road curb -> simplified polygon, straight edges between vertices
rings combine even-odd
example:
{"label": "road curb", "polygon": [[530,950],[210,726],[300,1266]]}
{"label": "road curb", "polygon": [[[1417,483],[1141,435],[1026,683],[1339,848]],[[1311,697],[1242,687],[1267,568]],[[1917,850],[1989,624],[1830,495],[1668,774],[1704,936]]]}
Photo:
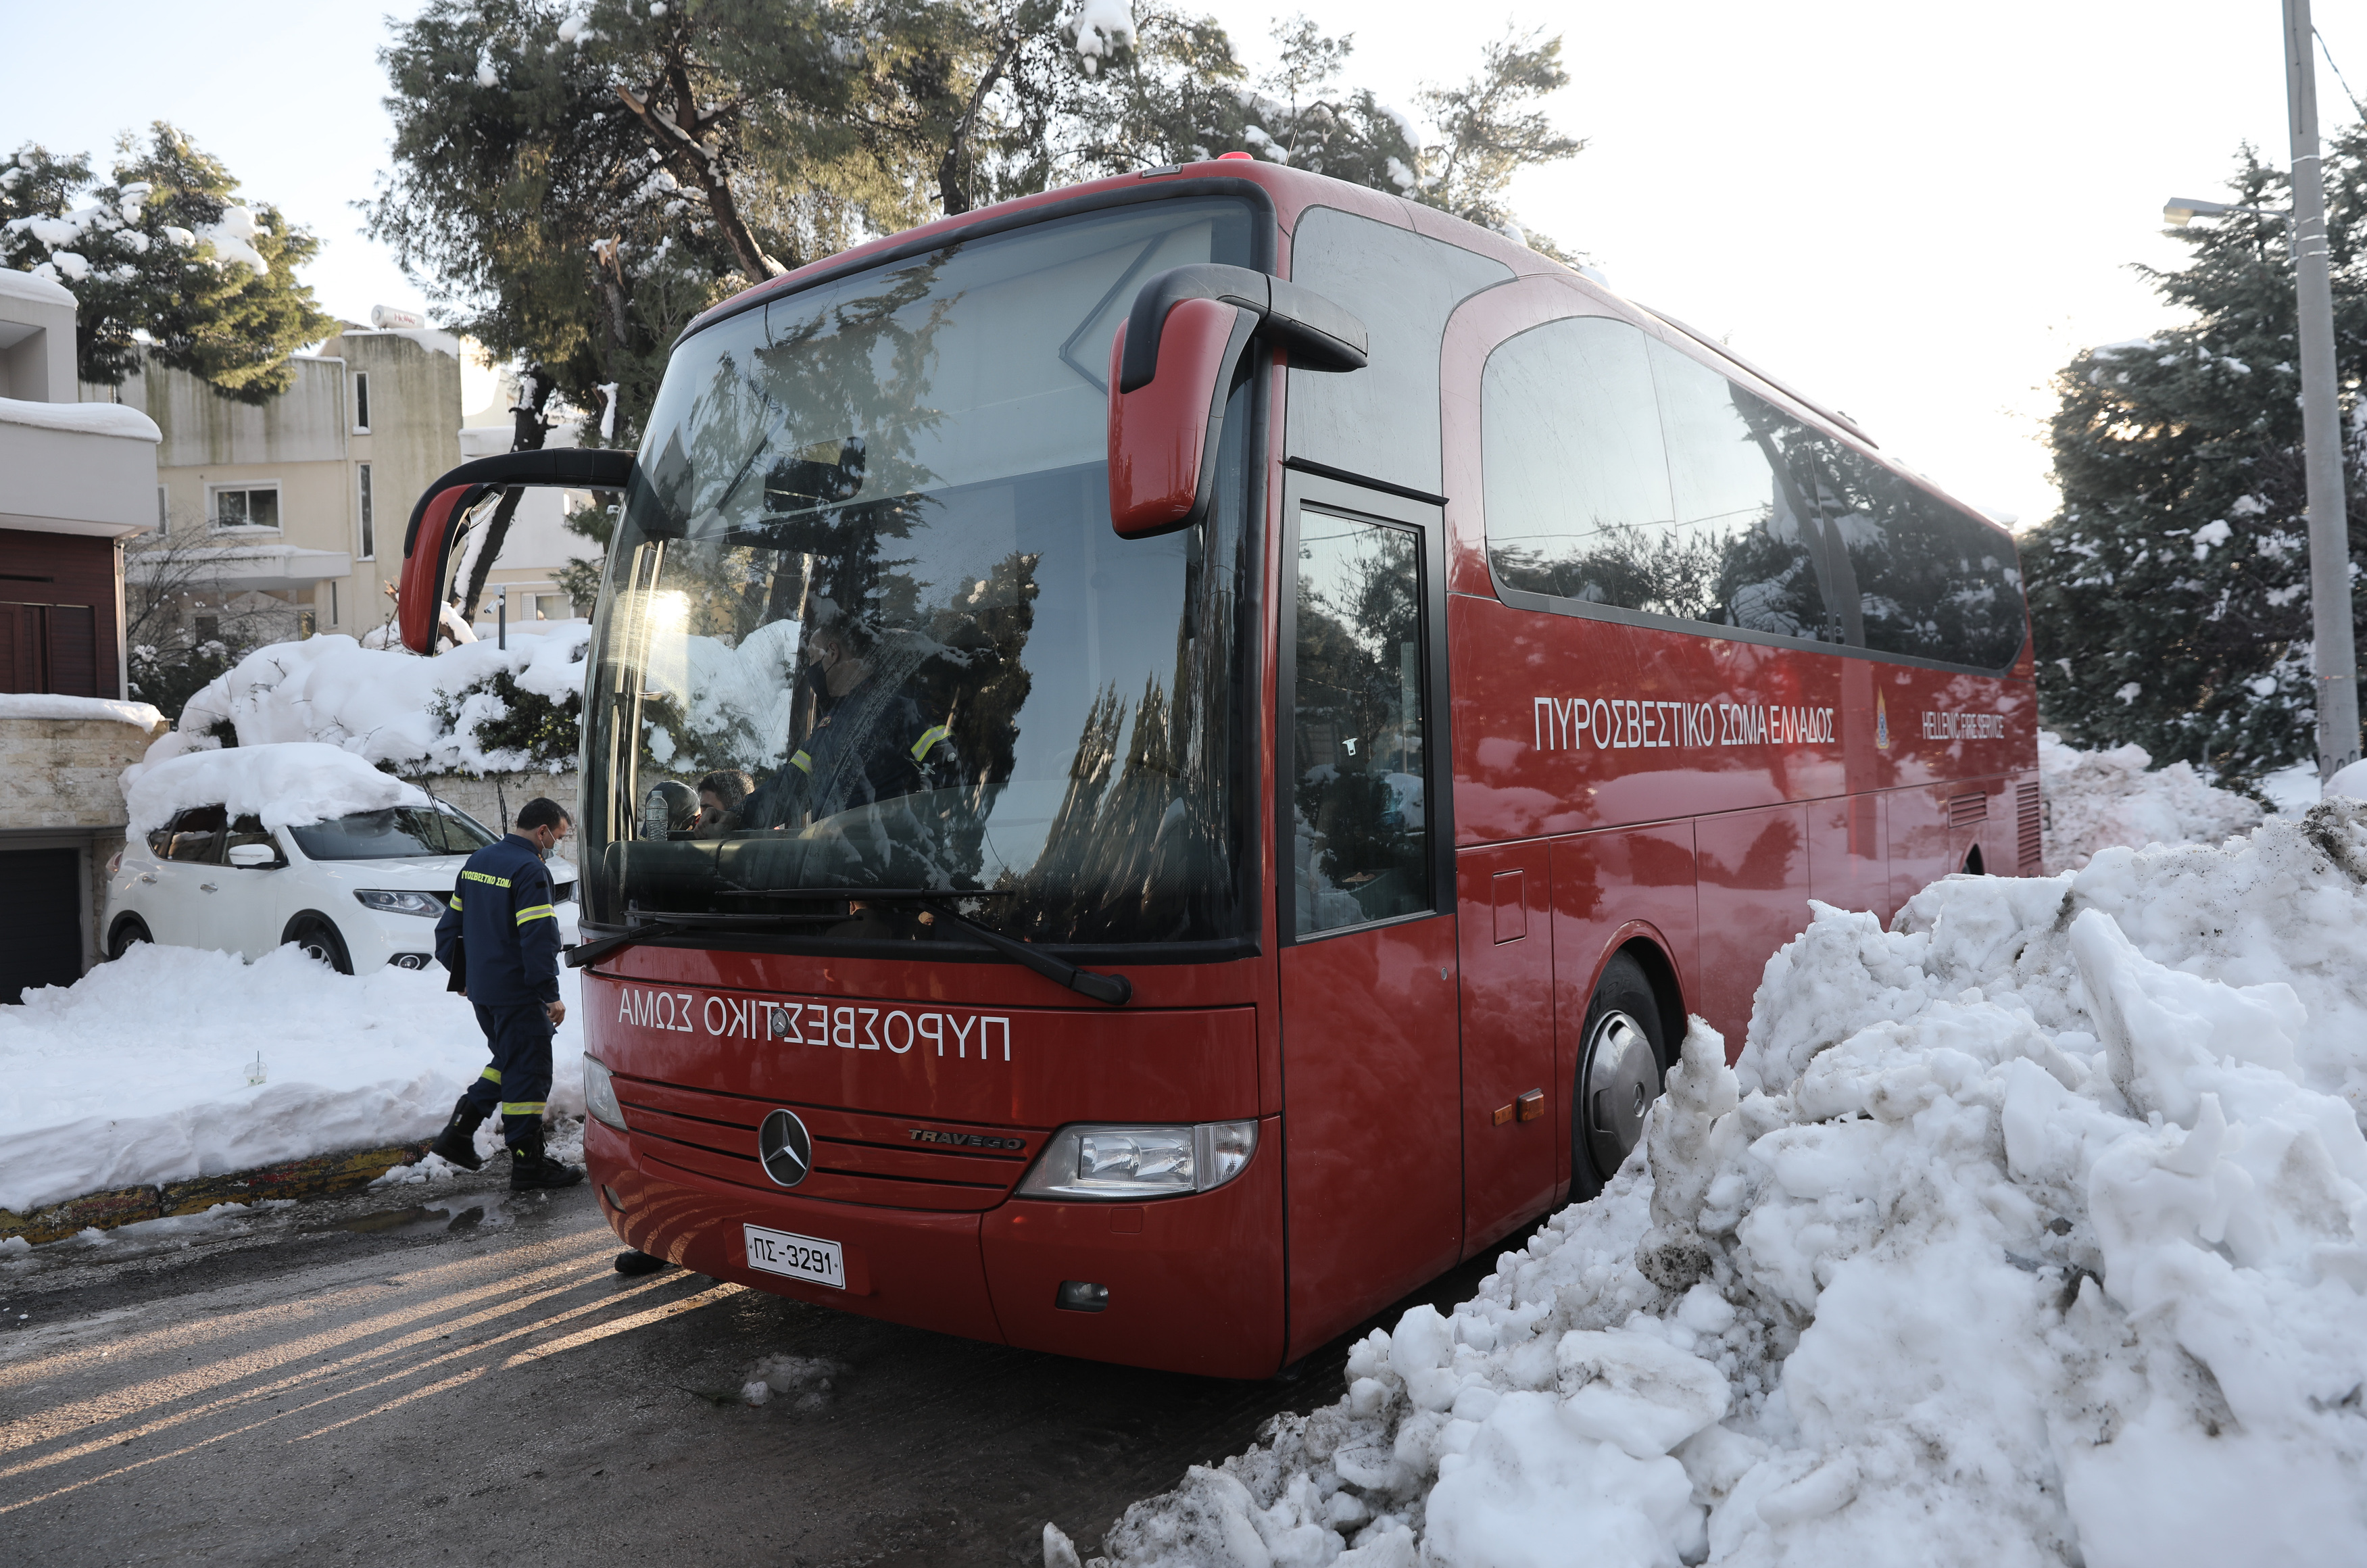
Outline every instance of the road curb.
{"label": "road curb", "polygon": [[393,1167],[423,1158],[430,1140],[325,1153],[228,1173],[168,1183],[97,1190],[21,1214],[0,1209],[0,1240],[19,1236],[34,1246],[62,1239],[89,1227],[108,1230],[141,1221],[202,1212],[218,1204],[322,1196],[365,1186]]}

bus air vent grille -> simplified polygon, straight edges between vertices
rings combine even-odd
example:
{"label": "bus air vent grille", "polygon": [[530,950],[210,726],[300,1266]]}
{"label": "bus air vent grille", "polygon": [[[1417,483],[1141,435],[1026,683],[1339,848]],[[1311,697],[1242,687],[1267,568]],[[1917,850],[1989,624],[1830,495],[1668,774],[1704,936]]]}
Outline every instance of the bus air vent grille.
{"label": "bus air vent grille", "polygon": [[779,1196],[782,1190],[758,1163],[758,1129],[771,1110],[787,1107],[809,1128],[813,1146],[812,1172],[796,1190],[797,1197],[936,1212],[979,1212],[1000,1205],[1044,1144],[1044,1131],[862,1111],[640,1079],[618,1072],[613,1079],[638,1158],[691,1175]]}
{"label": "bus air vent grille", "polygon": [[1951,828],[1960,828],[1986,821],[1988,814],[1988,796],[1984,792],[1953,796],[1948,803],[1948,818]]}
{"label": "bus air vent grille", "polygon": [[2043,836],[2042,798],[2039,785],[2033,781],[2017,785],[2019,869],[2025,874],[2036,874],[2040,870],[2043,854]]}

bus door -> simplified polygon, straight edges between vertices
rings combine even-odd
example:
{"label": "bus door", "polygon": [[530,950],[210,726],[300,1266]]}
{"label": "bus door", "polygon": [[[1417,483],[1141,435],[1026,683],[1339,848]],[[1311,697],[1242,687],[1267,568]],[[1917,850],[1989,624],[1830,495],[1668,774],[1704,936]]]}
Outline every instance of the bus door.
{"label": "bus door", "polygon": [[1455,919],[1453,908],[1443,641],[1443,544],[1439,507],[1294,471],[1285,488],[1275,740],[1283,1082],[1291,1358],[1298,1356],[1458,1260],[1463,1231]]}

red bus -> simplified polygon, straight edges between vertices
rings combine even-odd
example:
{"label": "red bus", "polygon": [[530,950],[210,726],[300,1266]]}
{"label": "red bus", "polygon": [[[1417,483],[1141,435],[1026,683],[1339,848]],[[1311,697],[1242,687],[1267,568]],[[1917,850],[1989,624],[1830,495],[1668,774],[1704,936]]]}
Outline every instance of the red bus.
{"label": "red bus", "polygon": [[1618,1168],[1693,1012],[1739,1048],[1762,964],[1822,901],[1883,915],[1942,874],[2033,872],[2038,852],[2033,661],[2010,536],[1883,457],[1862,433],[1685,328],[1498,235],[1389,196],[1265,164],[1220,160],[1094,183],[939,221],[773,279],[705,313],[675,346],[639,453],[542,453],[467,464],[422,497],[406,546],[405,632],[424,647],[459,518],[492,486],[549,482],[622,491],[583,703],[582,874],[589,1172],[612,1226],[631,1246],[718,1278],[900,1323],[1048,1351],[1219,1376],[1265,1376]]}

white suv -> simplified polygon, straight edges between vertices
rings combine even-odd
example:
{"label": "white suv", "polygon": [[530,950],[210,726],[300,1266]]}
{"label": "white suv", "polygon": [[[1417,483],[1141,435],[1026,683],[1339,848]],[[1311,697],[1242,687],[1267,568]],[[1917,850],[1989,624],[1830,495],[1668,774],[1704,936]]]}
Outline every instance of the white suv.
{"label": "white suv", "polygon": [[[222,805],[187,808],[111,862],[105,928],[110,959],[140,942],[212,948],[255,959],[289,942],[346,975],[386,965],[422,970],[433,962],[435,922],[447,906],[466,856],[498,837],[467,815],[439,804],[432,807],[395,807],[268,832],[255,816],[231,818]],[[574,940],[573,868],[553,862],[554,901],[560,905],[563,942]]]}

